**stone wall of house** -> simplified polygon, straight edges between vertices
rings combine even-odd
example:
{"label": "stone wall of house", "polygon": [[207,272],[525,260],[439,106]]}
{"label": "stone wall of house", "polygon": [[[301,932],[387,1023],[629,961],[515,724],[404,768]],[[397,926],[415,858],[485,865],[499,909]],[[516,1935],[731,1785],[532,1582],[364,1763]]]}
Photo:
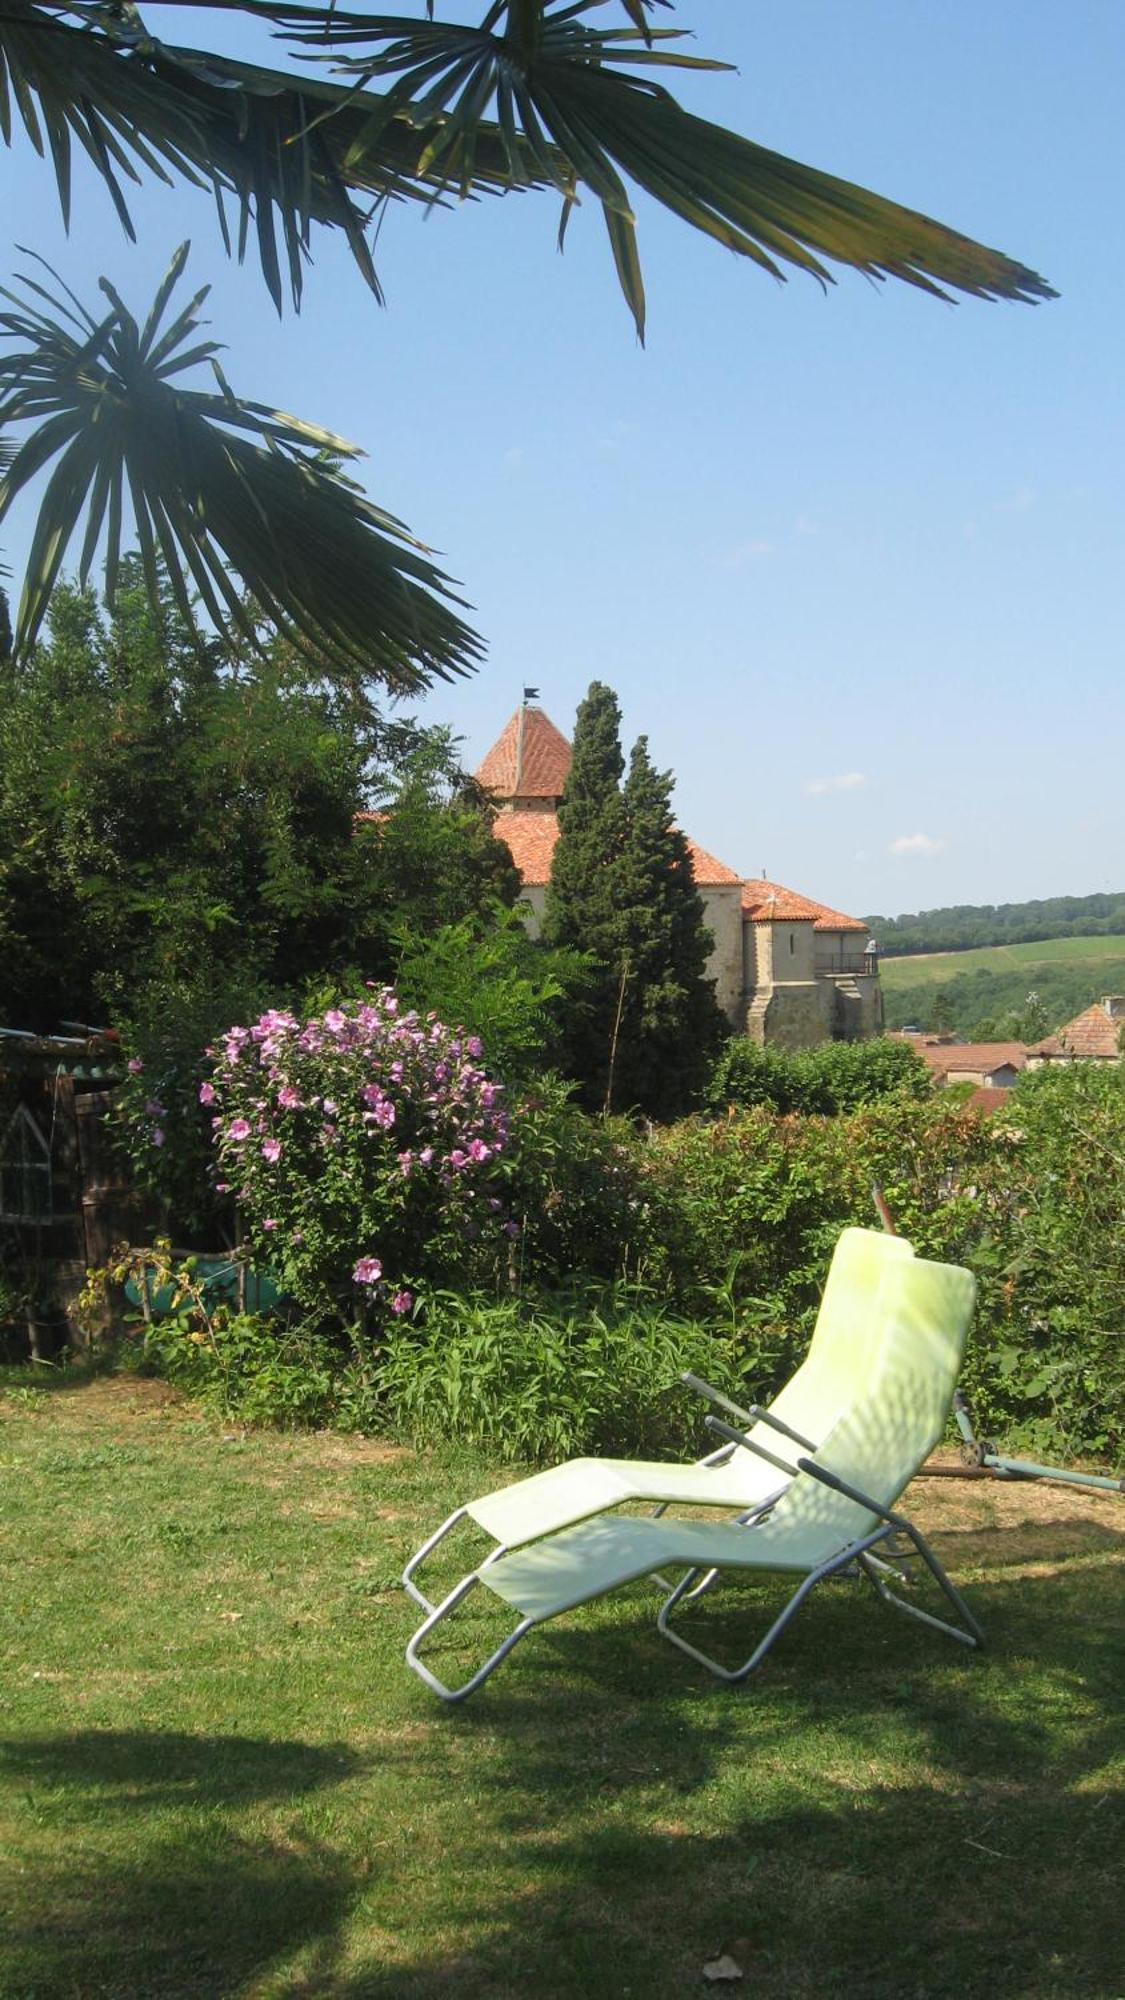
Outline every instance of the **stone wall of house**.
{"label": "stone wall of house", "polygon": [[745,1032],[750,1040],[788,1050],[813,1048],[833,1038],[834,1018],[834,988],[829,981],[811,980],[760,987],[753,996],[745,1014]]}
{"label": "stone wall of house", "polygon": [[547,891],[545,885],[531,885],[523,884],[520,895],[520,904],[530,906],[521,912],[529,935],[533,938],[538,938],[541,934],[545,914]]}
{"label": "stone wall of house", "polygon": [[838,1039],[851,1040],[866,1039],[883,1032],[883,999],[881,985],[877,972],[827,981],[834,990],[833,1032]]}
{"label": "stone wall of house", "polygon": [[743,993],[742,933],[741,884],[700,885],[700,894],[704,905],[705,923],[712,936],[712,949],[707,965],[707,976],[714,980],[718,1004],[733,1026],[739,1026],[744,1006]]}

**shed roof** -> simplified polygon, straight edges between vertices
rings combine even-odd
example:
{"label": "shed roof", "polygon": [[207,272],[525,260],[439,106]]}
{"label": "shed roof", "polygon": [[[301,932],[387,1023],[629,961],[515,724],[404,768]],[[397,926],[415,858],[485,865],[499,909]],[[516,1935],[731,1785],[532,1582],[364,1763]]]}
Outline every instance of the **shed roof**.
{"label": "shed roof", "polygon": [[990,1073],[1007,1066],[1021,1072],[1026,1065],[1028,1054],[1027,1046],[1018,1042],[966,1043],[941,1043],[919,1042],[911,1038],[928,1067],[938,1076],[947,1076],[960,1072],[973,1073]]}
{"label": "shed roof", "polygon": [[1104,1002],[1096,1002],[1035,1047],[1035,1054],[1056,1058],[1091,1058],[1118,1059],[1121,1053],[1117,1038],[1121,1023],[1112,1017]]}

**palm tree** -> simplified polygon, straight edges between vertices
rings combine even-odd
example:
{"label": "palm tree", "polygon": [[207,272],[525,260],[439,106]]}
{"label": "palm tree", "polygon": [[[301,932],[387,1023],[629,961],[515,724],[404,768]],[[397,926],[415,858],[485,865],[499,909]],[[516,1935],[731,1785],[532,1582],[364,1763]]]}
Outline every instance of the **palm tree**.
{"label": "palm tree", "polygon": [[[0,581],[0,665],[10,657],[12,642],[12,632],[7,595]],[[13,448],[0,437],[0,482],[1,484],[13,458]],[[0,561],[0,579],[6,578],[10,574],[5,564]]]}
{"label": "palm tree", "polygon": [[[1036,272],[923,216],[686,113],[659,79],[662,70],[725,67],[682,51],[683,30],[651,22],[672,0],[618,0],[625,25],[595,25],[610,0],[492,0],[479,24],[421,20],[264,0],[185,0],[266,23],[316,70],[273,69],[158,41],[129,0],[0,0],[0,133],[8,140],[17,119],[53,168],[65,218],[76,146],[101,174],[129,236],[128,186],[147,174],[212,188],[227,249],[253,240],[274,305],[299,304],[315,226],[343,232],[366,284],[380,297],[369,226],[383,207],[540,188],[561,197],[560,237],[584,192],[600,203],[620,284],[643,340],[645,306],[630,185],[780,280],[791,265],[829,284],[833,262],[935,294],[1034,301],[1054,295]],[[232,569],[273,620],[306,644],[338,648],[396,687],[472,669],[481,644],[450,608],[448,583],[404,528],[367,502],[330,460],[356,448],[260,404],[240,401],[218,373],[212,342],[190,344],[201,296],[163,325],[184,253],[179,252],[142,329],[103,279],[109,309],[98,316],[27,279],[0,315],[0,337],[15,346],[0,363],[0,428],[35,424],[0,483],[0,521],[17,493],[53,460],[18,621],[17,649],[31,645],[80,513],[88,507],[81,566],[87,572],[106,524],[111,592],[127,486],[149,575],[161,557],[179,596],[193,583],[218,623],[241,622]],[[218,394],[172,384],[194,362],[216,369]]]}

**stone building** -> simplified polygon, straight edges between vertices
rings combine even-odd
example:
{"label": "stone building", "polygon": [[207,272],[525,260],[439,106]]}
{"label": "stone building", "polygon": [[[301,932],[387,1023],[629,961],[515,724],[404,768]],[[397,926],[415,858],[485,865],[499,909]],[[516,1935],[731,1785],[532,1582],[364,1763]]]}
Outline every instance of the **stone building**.
{"label": "stone building", "polygon": [[[790,1048],[810,1047],[830,1039],[858,1039],[881,1031],[883,1015],[876,951],[865,924],[765,879],[745,880],[689,838],[694,871],[713,945],[708,969],[719,1003],[734,1027],[758,1042]],[[494,832],[506,843],[521,876],[533,934],[542,923],[558,827],[557,815],[570,765],[570,743],[539,707],[525,705],[515,712],[475,773],[477,780],[499,803]]]}

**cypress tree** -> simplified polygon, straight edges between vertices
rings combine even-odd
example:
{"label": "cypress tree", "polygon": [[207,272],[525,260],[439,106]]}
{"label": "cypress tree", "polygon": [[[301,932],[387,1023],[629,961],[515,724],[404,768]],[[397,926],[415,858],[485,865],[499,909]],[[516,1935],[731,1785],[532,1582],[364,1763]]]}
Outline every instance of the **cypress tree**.
{"label": "cypress tree", "polygon": [[686,837],[673,820],[671,805],[672,774],[655,770],[643,735],[634,747],[623,795],[626,827],[618,883],[628,966],[615,1059],[612,1096],[615,1106],[637,1108],[665,1121],[682,1115],[696,1101],[726,1028],[706,968],[712,943]]}
{"label": "cypress tree", "polygon": [[725,1029],[706,970],[711,944],[686,838],[671,820],[671,774],[655,771],[643,736],[634,748],[623,791],[619,707],[612,689],[594,682],[577,714],[570,774],[559,815],[559,832],[548,893],[545,932],[549,942],[587,951],[595,966],[581,1002],[572,1008],[560,1049],[560,1066],[580,1083],[582,1100],[590,1108],[636,1109],[665,1120],[681,1115],[695,1101]]}
{"label": "cypress tree", "polygon": [[624,766],[620,742],[620,708],[611,688],[595,681],[577,711],[570,768],[559,813],[559,836],[553,859],[544,926],[546,941],[590,953],[595,965],[582,1001],[572,1009],[560,1049],[560,1067],[580,1083],[582,1099],[591,1108],[600,1108],[604,1100],[622,964],[623,942],[617,881],[626,824],[620,787]]}

